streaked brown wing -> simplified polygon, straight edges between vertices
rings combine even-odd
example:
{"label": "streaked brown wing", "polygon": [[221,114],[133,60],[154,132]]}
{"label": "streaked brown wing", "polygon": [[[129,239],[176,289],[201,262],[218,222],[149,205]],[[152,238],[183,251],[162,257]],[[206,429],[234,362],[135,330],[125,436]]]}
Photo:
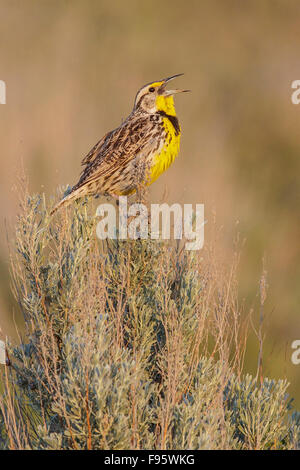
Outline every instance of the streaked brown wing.
{"label": "streaked brown wing", "polygon": [[110,135],[115,131],[110,131],[101,138],[95,145],[82,161],[81,164],[83,166],[90,164],[99,154],[101,151],[101,146],[102,148],[105,144],[106,140],[108,140]]}
{"label": "streaked brown wing", "polygon": [[99,141],[85,158],[83,162],[86,166],[82,173],[78,183],[73,187],[73,191],[86,184],[104,178],[108,178],[125,166],[132,160],[145,152],[150,153],[159,147],[160,136],[155,127],[156,123],[149,120],[149,117],[141,117],[137,119],[125,121],[120,127],[107,134]]}

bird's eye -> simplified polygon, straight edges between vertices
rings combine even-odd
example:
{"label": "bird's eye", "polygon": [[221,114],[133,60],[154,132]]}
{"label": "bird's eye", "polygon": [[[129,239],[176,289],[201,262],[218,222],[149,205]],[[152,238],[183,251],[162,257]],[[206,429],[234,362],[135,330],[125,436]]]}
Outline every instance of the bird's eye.
{"label": "bird's eye", "polygon": [[150,87],[149,90],[149,92],[154,92],[155,90],[155,88],[154,87]]}

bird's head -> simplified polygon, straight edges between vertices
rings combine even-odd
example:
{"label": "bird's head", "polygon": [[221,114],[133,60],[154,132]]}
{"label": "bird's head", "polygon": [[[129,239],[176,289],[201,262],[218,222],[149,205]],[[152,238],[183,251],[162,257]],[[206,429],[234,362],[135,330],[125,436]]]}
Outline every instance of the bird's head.
{"label": "bird's head", "polygon": [[177,77],[178,77],[184,74],[177,74],[162,80],[149,83],[142,87],[138,92],[135,99],[134,107],[134,111],[138,110],[149,114],[153,114],[159,111],[162,111],[170,115],[175,115],[174,101],[173,96],[178,93],[191,91],[189,90],[178,89],[170,90],[166,90],[166,86],[168,82]]}

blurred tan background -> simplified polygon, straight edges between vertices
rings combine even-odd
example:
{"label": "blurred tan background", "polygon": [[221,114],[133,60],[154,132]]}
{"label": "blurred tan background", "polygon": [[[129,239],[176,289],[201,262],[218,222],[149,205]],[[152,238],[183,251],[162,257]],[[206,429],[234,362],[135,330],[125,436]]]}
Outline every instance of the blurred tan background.
{"label": "blurred tan background", "polygon": [[[192,93],[178,96],[175,101],[183,132],[180,156],[171,169],[154,184],[151,190],[153,200],[160,200],[167,186],[169,202],[204,202],[208,224],[212,222],[212,210],[216,211],[218,223],[223,225],[221,241],[228,253],[238,230],[245,241],[239,272],[241,301],[245,300],[245,310],[254,309],[254,319],[259,315],[258,289],[263,259],[265,254],[269,287],[266,307],[265,374],[277,378],[286,376],[291,383],[290,391],[300,408],[300,367],[291,363],[291,341],[300,338],[299,307],[300,256],[299,239],[300,106],[291,103],[291,82],[300,78],[299,60],[300,40],[300,2],[291,0],[213,1],[169,1],[33,0],[0,0],[0,79],[7,83],[7,105],[0,105],[1,198],[0,291],[0,325],[5,334],[15,335],[13,317],[19,322],[18,313],[13,305],[9,282],[9,265],[5,227],[6,222],[13,225],[17,207],[17,194],[14,188],[15,178],[22,161],[29,178],[31,191],[55,195],[58,185],[74,184],[79,176],[81,159],[104,133],[120,124],[131,110],[136,90],[145,83],[181,72],[186,74],[176,81],[176,86],[192,89]],[[256,373],[258,341],[252,336],[246,356],[246,371]]]}

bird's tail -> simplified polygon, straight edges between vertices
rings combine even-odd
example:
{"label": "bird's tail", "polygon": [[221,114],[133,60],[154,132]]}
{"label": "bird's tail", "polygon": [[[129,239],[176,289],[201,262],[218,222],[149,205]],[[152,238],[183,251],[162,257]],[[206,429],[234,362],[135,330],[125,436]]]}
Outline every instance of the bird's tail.
{"label": "bird's tail", "polygon": [[69,206],[70,202],[71,203],[81,196],[81,188],[76,189],[78,190],[73,191],[62,199],[59,203],[56,204],[52,210],[51,209],[50,216],[51,216],[59,210],[60,208]]}

